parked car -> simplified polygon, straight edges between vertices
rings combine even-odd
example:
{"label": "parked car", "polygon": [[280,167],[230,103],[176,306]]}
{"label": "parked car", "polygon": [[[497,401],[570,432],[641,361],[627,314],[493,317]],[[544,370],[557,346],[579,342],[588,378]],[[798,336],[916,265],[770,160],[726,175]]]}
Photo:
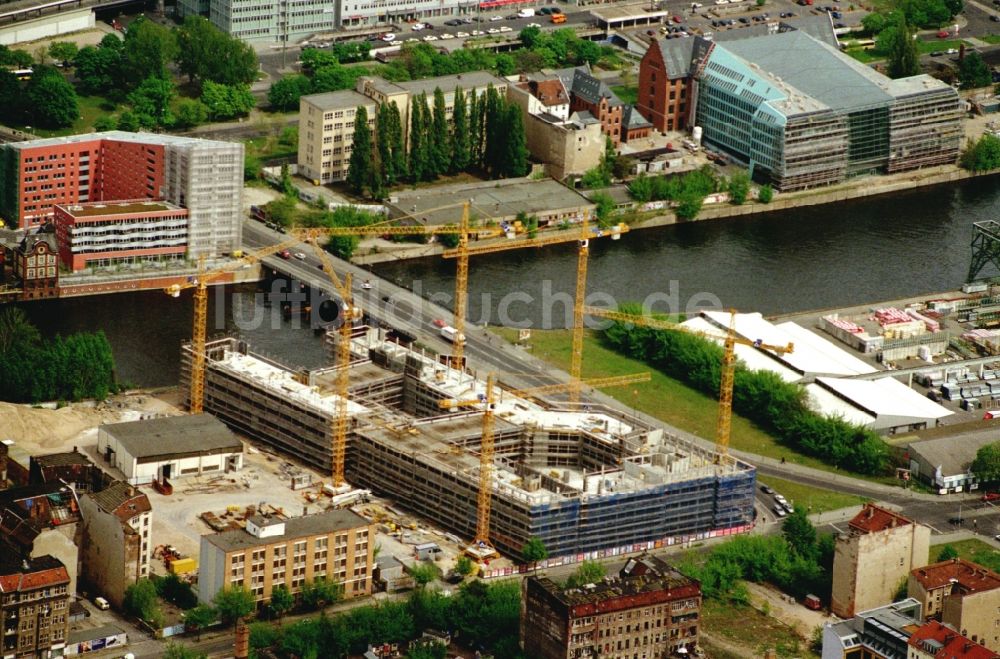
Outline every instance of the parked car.
{"label": "parked car", "polygon": [[279,254],[280,258],[285,259],[287,260],[291,258],[291,253],[286,249],[287,250],[282,250]]}
{"label": "parked car", "polygon": [[503,20],[503,17],[499,16],[500,15],[496,15],[489,18],[490,22],[494,22],[498,21]]}
{"label": "parked car", "polygon": [[[932,390],[927,393],[929,399],[936,401],[940,398],[937,392]],[[930,53],[930,57],[939,57],[944,56],[945,53],[942,51],[934,51]]]}
{"label": "parked car", "polygon": [[396,39],[396,35],[392,33],[386,33],[381,36],[381,40],[388,43],[392,42]]}
{"label": "parked car", "polygon": [[780,518],[784,518],[788,515],[782,506],[776,504],[772,509],[775,515]]}
{"label": "parked car", "polygon": [[303,260],[303,262],[306,258],[306,256],[304,253],[300,252],[296,252],[295,254],[294,252],[294,257],[299,260]]}
{"label": "parked car", "polygon": [[766,485],[762,485],[760,489],[766,494],[773,494],[774,490],[770,487]]}
{"label": "parked car", "polygon": [[948,519],[948,522],[953,525],[960,526],[964,525],[964,519],[961,517],[952,517]]}
{"label": "parked car", "polygon": [[412,25],[411,28],[412,31],[420,31],[424,29],[425,29],[426,25],[423,23],[418,22]]}
{"label": "parked car", "polygon": [[682,18],[678,15],[674,15],[671,20],[676,24],[680,24],[682,22]]}
{"label": "parked car", "polygon": [[994,22],[1000,22],[1000,16],[999,16],[995,14],[991,14],[990,16],[990,20]]}
{"label": "parked car", "polygon": [[982,501],[985,502],[1000,500],[1000,493],[990,492],[984,494],[981,498]]}
{"label": "parked car", "polygon": [[951,36],[950,32],[946,30],[941,30],[937,32],[937,37],[941,39],[945,39]]}

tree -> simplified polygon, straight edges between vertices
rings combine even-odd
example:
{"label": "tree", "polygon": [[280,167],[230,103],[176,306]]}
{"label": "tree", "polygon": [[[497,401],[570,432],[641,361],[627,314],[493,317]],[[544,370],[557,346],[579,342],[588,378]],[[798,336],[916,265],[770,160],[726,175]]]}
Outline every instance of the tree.
{"label": "tree", "polygon": [[543,34],[540,28],[532,26],[522,29],[519,34],[519,39],[524,46],[525,50],[529,51],[533,49],[535,45],[542,41]]}
{"label": "tree", "polygon": [[34,65],[34,59],[31,54],[26,51],[19,49],[10,49],[6,46],[0,44],[0,66],[7,66],[17,68],[26,68]]}
{"label": "tree", "polygon": [[122,75],[127,87],[134,88],[148,78],[153,77],[169,80],[168,63],[173,60],[178,51],[175,35],[167,28],[142,17],[130,23],[124,42],[122,53]]}
{"label": "tree", "polygon": [[450,171],[454,173],[466,170],[469,165],[469,151],[470,143],[468,110],[466,93],[459,86],[455,91],[452,121],[452,151],[450,159]]}
{"label": "tree", "polygon": [[979,449],[970,467],[972,473],[976,476],[978,480],[984,483],[988,483],[1000,481],[1000,442],[995,442],[984,446]]}
{"label": "tree", "polygon": [[0,312],[0,356],[15,350],[21,350],[36,347],[41,343],[41,335],[37,328],[28,318],[22,308],[7,305]]}
{"label": "tree", "polygon": [[107,35],[97,47],[89,46],[85,47],[78,52],[74,59],[75,74],[83,93],[109,95],[117,88],[120,83],[123,55],[123,44],[115,35]]}
{"label": "tree", "polygon": [[444,94],[440,87],[434,89],[431,134],[435,138],[430,142],[431,150],[431,158],[435,175],[440,175],[449,171],[452,154],[452,141],[446,115],[446,107]]}
{"label": "tree", "polygon": [[408,169],[411,181],[415,183],[424,180],[429,168],[427,160],[427,148],[425,144],[424,125],[422,116],[426,111],[426,94],[422,94],[410,105],[409,160]]}
{"label": "tree", "polygon": [[271,598],[268,604],[270,610],[279,618],[279,625],[282,618],[294,605],[294,597],[285,584],[280,584],[272,588]]}
{"label": "tree", "polygon": [[946,544],[940,550],[937,557],[937,561],[940,562],[954,559],[959,557],[959,554],[955,548],[950,544]]}
{"label": "tree", "polygon": [[959,76],[960,84],[962,89],[971,89],[991,86],[992,80],[992,76],[989,67],[985,62],[979,52],[973,50],[967,53],[959,65]]}
{"label": "tree", "polygon": [[301,600],[305,606],[314,609],[321,610],[341,599],[343,595],[343,587],[339,584],[333,582],[323,577],[319,577],[311,581],[305,582],[302,587],[300,593]]}
{"label": "tree", "polygon": [[268,94],[268,102],[271,107],[276,110],[289,111],[298,109],[301,96],[306,95],[310,93],[311,82],[309,78],[300,74],[283,77],[271,85]]}
{"label": "tree", "polygon": [[118,129],[123,131],[134,132],[140,128],[140,122],[136,114],[127,110],[121,113],[118,118]]}
{"label": "tree", "polygon": [[48,52],[51,57],[58,62],[67,65],[74,60],[79,50],[76,44],[72,42],[66,42],[58,41],[50,44]]}
{"label": "tree", "polygon": [[440,569],[432,563],[424,562],[416,564],[409,568],[409,572],[419,587],[423,587],[435,580],[440,576]]}
{"label": "tree", "polygon": [[363,106],[359,106],[356,111],[353,138],[353,142],[347,175],[347,183],[356,194],[363,194],[365,188],[370,183],[374,169],[372,160],[373,156],[371,131],[368,125],[368,118],[367,109]]}
{"label": "tree", "polygon": [[118,126],[118,123],[115,117],[111,115],[102,115],[96,118],[93,127],[95,132],[103,132],[116,130]]}
{"label": "tree", "polygon": [[762,203],[766,204],[772,202],[774,193],[772,186],[770,184],[766,184],[761,186],[758,192],[758,200]]}
{"label": "tree", "polygon": [[447,647],[441,643],[432,643],[408,649],[405,659],[445,659],[447,656]]}
{"label": "tree", "polygon": [[972,171],[979,172],[1000,168],[1000,138],[986,132],[975,142],[969,144],[960,159],[961,166]]}
{"label": "tree", "polygon": [[201,102],[206,106],[209,116],[214,120],[224,120],[246,115],[255,107],[255,99],[247,85],[227,85],[206,81],[202,85]]}
{"label": "tree", "polygon": [[252,47],[220,30],[204,17],[190,14],[176,31],[176,37],[178,45],[177,62],[182,73],[186,74],[192,82],[209,80],[216,83],[228,85],[247,85],[256,80],[259,64]]}
{"label": "tree", "polygon": [[28,103],[32,110],[32,118],[35,125],[46,128],[60,128],[72,125],[79,117],[79,111],[76,93],[71,84],[56,70],[49,67],[38,67],[27,87],[26,96]]}
{"label": "tree", "polygon": [[394,101],[389,103],[388,136],[393,163],[392,168],[394,178],[389,184],[393,184],[407,176],[407,156],[403,133],[402,119],[397,105]]}
{"label": "tree", "polygon": [[782,533],[791,548],[796,554],[811,560],[815,560],[817,536],[815,528],[809,520],[805,510],[801,507],[795,507],[792,513],[782,522]]}
{"label": "tree", "polygon": [[157,578],[154,583],[158,594],[160,598],[183,609],[189,609],[194,608],[197,604],[197,596],[194,592],[191,585],[182,580],[176,574],[170,574],[164,577]]}
{"label": "tree", "polygon": [[207,119],[208,113],[207,109],[204,104],[199,101],[192,99],[183,99],[177,103],[177,110],[174,125],[180,128],[192,128],[202,123]]}
{"label": "tree", "polygon": [[141,125],[150,128],[169,125],[173,124],[173,116],[170,112],[170,105],[175,95],[174,85],[170,81],[154,77],[146,79],[132,92],[128,96],[128,101],[131,105]]}
{"label": "tree", "polygon": [[749,195],[750,185],[750,180],[748,172],[738,172],[729,179],[728,186],[728,192],[730,196],[730,203],[734,205],[740,205],[744,203]]}
{"label": "tree", "polygon": [[198,604],[197,606],[185,612],[184,617],[185,628],[196,633],[198,640],[200,640],[202,631],[216,621],[218,617],[217,612],[210,606],[206,604]]}
{"label": "tree", "polygon": [[127,613],[136,617],[155,627],[159,627],[162,623],[162,617],[155,585],[148,579],[144,578],[127,587],[124,597],[124,608]]}
{"label": "tree", "polygon": [[506,137],[504,144],[502,175],[509,177],[518,177],[525,176],[530,168],[528,161],[528,150],[526,144],[526,136],[520,107],[512,102],[506,104],[503,121],[504,133]]}
{"label": "tree", "polygon": [[537,537],[532,537],[523,546],[521,552],[521,557],[523,562],[532,564],[532,570],[536,567],[538,562],[545,560],[548,556],[548,551],[541,539]]}
{"label": "tree", "polygon": [[599,227],[604,228],[611,226],[613,223],[612,216],[615,206],[614,200],[608,194],[602,193],[598,193],[591,196],[591,200],[596,206],[595,212]]}
{"label": "tree", "polygon": [[566,588],[578,588],[588,584],[592,584],[603,579],[606,573],[604,566],[599,562],[591,560],[585,560],[566,581]]}
{"label": "tree", "polygon": [[686,192],[678,199],[678,203],[675,209],[675,212],[678,218],[686,220],[694,219],[700,211],[704,200],[704,195],[692,190],[691,192]]}
{"label": "tree", "polygon": [[312,77],[312,93],[321,93],[349,89],[354,89],[357,77],[363,73],[361,69],[344,67],[338,64],[325,66],[315,71]]}
{"label": "tree", "polygon": [[862,26],[867,34],[873,36],[877,35],[885,29],[890,24],[886,15],[878,12],[872,12],[865,15],[861,21]]}
{"label": "tree", "polygon": [[475,565],[471,559],[468,556],[462,555],[458,557],[455,566],[455,571],[460,575],[467,576],[471,574],[475,571]]}
{"label": "tree", "polygon": [[913,35],[907,24],[906,19],[900,16],[893,24],[883,30],[879,35],[880,49],[888,53],[887,75],[893,79],[911,76],[919,73],[919,57]]}
{"label": "tree", "polygon": [[254,611],[256,607],[256,601],[254,595],[247,589],[243,587],[230,587],[217,592],[213,600],[214,607],[224,623],[232,623],[234,626],[239,619],[244,618]]}

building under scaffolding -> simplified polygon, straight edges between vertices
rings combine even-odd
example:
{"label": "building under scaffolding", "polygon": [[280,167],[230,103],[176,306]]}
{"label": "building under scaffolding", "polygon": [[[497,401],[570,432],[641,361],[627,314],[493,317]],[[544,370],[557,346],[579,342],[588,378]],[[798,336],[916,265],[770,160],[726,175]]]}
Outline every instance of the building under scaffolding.
{"label": "building under scaffolding", "polygon": [[[494,406],[495,428],[491,538],[498,549],[515,556],[530,537],[540,537],[553,556],[684,539],[701,534],[739,532],[752,523],[755,476],[753,467],[734,459],[716,460],[717,455],[621,412],[598,405],[546,404],[501,391]],[[449,368],[432,357],[385,340],[373,329],[353,340],[346,473],[350,483],[393,498],[419,515],[469,539],[475,534],[482,423],[481,411],[441,412],[441,399],[474,399],[485,394],[485,384],[471,375]],[[204,409],[250,436],[326,472],[331,466],[331,421],[336,405],[330,369],[299,374],[252,353],[244,342],[230,338],[209,342]],[[185,346],[182,379],[186,380],[189,347]]]}

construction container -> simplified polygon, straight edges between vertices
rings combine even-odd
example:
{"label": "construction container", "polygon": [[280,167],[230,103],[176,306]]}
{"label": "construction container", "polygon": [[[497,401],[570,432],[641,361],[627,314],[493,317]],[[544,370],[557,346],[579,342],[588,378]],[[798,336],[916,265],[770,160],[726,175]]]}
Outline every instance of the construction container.
{"label": "construction container", "polygon": [[182,558],[171,561],[169,568],[171,573],[176,575],[187,574],[197,571],[198,565],[197,560],[193,558]]}

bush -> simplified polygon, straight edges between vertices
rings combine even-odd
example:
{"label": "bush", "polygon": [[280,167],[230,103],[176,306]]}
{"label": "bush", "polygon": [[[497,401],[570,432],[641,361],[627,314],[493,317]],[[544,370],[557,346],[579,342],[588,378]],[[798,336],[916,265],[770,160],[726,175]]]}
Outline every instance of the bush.
{"label": "bush", "polygon": [[176,575],[171,574],[161,578],[156,578],[154,582],[158,596],[164,600],[177,606],[183,609],[193,609],[198,603],[197,598],[190,584],[186,583]]}
{"label": "bush", "polygon": [[990,134],[984,134],[975,142],[968,145],[961,158],[960,163],[963,168],[976,172],[987,171],[1000,168],[1000,138]]}
{"label": "bush", "polygon": [[758,194],[758,200],[762,203],[770,203],[773,199],[774,192],[772,187],[770,184],[766,184],[759,189]]}

